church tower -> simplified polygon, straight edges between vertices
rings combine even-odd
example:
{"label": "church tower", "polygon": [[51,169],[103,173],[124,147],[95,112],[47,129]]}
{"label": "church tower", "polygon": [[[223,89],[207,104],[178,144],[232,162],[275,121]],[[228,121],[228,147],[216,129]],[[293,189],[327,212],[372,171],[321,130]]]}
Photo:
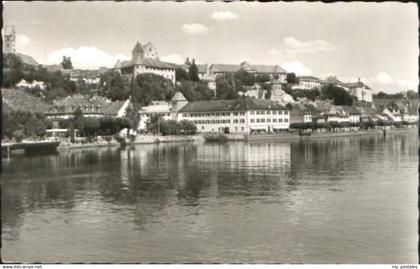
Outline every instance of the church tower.
{"label": "church tower", "polygon": [[15,48],[16,38],[15,28],[14,25],[6,25],[4,29],[3,40],[3,45],[4,45],[3,49],[4,53],[14,53],[16,52]]}

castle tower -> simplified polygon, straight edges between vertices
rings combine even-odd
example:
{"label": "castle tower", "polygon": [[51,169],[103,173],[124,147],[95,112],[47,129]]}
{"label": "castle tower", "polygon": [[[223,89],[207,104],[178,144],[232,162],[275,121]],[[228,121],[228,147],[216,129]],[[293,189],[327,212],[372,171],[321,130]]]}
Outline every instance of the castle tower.
{"label": "castle tower", "polygon": [[6,25],[4,29],[3,40],[3,49],[4,53],[14,53],[16,52],[15,48],[16,38],[15,28],[14,25]]}

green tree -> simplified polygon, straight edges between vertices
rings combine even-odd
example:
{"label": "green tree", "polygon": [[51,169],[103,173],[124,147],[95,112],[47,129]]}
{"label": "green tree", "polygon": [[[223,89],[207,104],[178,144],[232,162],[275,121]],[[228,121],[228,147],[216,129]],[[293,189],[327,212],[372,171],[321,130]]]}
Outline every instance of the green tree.
{"label": "green tree", "polygon": [[353,104],[353,100],[352,96],[350,96],[348,92],[342,88],[331,84],[329,84],[321,88],[321,99],[333,99],[335,105],[346,105],[350,106]]}
{"label": "green tree", "polygon": [[110,70],[101,75],[99,86],[99,90],[102,95],[114,101],[117,100],[125,100],[129,97],[130,93],[128,87],[128,81],[125,81],[119,72],[112,70]]}
{"label": "green tree", "polygon": [[192,59],[192,62],[190,66],[189,67],[189,76],[190,80],[195,81],[199,81],[198,70],[198,69],[195,63],[195,59]]}
{"label": "green tree", "polygon": [[237,85],[237,90],[239,90],[240,89],[242,85],[249,86],[255,85],[256,79],[255,75],[246,71],[242,69],[241,69],[234,73],[235,82]]}
{"label": "green tree", "polygon": [[295,73],[291,72],[293,73],[287,73],[286,80],[288,84],[298,84],[299,82],[299,80]]}
{"label": "green tree", "polygon": [[174,94],[174,87],[171,81],[161,76],[154,74],[148,73],[144,73],[136,76],[131,85],[131,89],[130,90],[133,101],[138,103],[142,105],[147,105],[153,100],[165,100],[169,101]]}
{"label": "green tree", "polygon": [[71,58],[72,57],[69,57],[63,56],[63,60],[62,60],[61,64],[64,69],[73,69]]}
{"label": "green tree", "polygon": [[219,99],[236,99],[240,96],[238,94],[232,78],[228,76],[226,78],[222,76],[220,76],[216,78],[216,92],[217,90],[216,98]]}
{"label": "green tree", "polygon": [[187,72],[182,68],[176,68],[175,73],[176,82],[177,81],[191,80],[190,79],[188,72]]}
{"label": "green tree", "polygon": [[190,101],[205,100],[210,100],[212,99],[214,94],[212,90],[209,89],[206,82],[198,81],[200,82],[188,81],[180,81],[176,86],[176,90],[182,93],[186,99]]}

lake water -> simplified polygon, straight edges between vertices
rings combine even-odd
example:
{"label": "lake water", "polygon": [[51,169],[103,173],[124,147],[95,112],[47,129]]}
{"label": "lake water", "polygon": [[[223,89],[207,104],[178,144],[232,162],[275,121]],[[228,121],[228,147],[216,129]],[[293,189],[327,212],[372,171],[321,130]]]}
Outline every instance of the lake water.
{"label": "lake water", "polygon": [[71,150],[57,154],[30,156],[15,154],[8,159],[3,159],[2,190],[2,257],[3,261],[34,262],[98,262],[219,263],[417,263],[417,242],[418,142],[416,134],[383,137],[341,138],[289,143],[275,142],[234,142],[225,144],[181,143],[153,145],[140,145],[123,149],[110,148]]}

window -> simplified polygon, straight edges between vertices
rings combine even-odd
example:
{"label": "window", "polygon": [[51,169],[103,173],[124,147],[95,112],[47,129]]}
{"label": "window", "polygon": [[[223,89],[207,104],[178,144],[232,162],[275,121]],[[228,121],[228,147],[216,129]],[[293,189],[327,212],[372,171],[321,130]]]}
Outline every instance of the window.
{"label": "window", "polygon": [[244,131],[244,127],[241,127],[241,130]]}
{"label": "window", "polygon": [[234,112],[233,114],[234,116],[238,116],[238,112]]}
{"label": "window", "polygon": [[259,115],[260,115],[260,111],[256,111],[256,114]]}
{"label": "window", "polygon": [[261,122],[265,122],[265,119],[261,119]]}
{"label": "window", "polygon": [[245,120],[244,119],[240,119],[240,123],[245,123]]}
{"label": "window", "polygon": [[245,115],[245,112],[240,112],[240,115],[243,116]]}
{"label": "window", "polygon": [[239,120],[235,119],[234,118],[233,123],[238,123],[238,121]]}
{"label": "window", "polygon": [[284,120],[280,118],[278,121],[280,122],[278,123],[282,123],[283,121]]}
{"label": "window", "polygon": [[267,115],[270,115],[271,113],[271,111],[267,111]]}
{"label": "window", "polygon": [[277,121],[277,119],[273,119],[273,123],[276,123]]}
{"label": "window", "polygon": [[287,117],[285,120],[284,118],[284,122],[288,122],[288,121]]}
{"label": "window", "polygon": [[273,115],[277,115],[277,111],[275,109],[273,112]]}
{"label": "window", "polygon": [[271,122],[271,118],[270,120],[268,117],[267,122]]}
{"label": "window", "polygon": [[204,130],[204,126],[201,126],[201,129]]}
{"label": "window", "polygon": [[251,119],[250,122],[253,123],[255,122],[255,119]]}

